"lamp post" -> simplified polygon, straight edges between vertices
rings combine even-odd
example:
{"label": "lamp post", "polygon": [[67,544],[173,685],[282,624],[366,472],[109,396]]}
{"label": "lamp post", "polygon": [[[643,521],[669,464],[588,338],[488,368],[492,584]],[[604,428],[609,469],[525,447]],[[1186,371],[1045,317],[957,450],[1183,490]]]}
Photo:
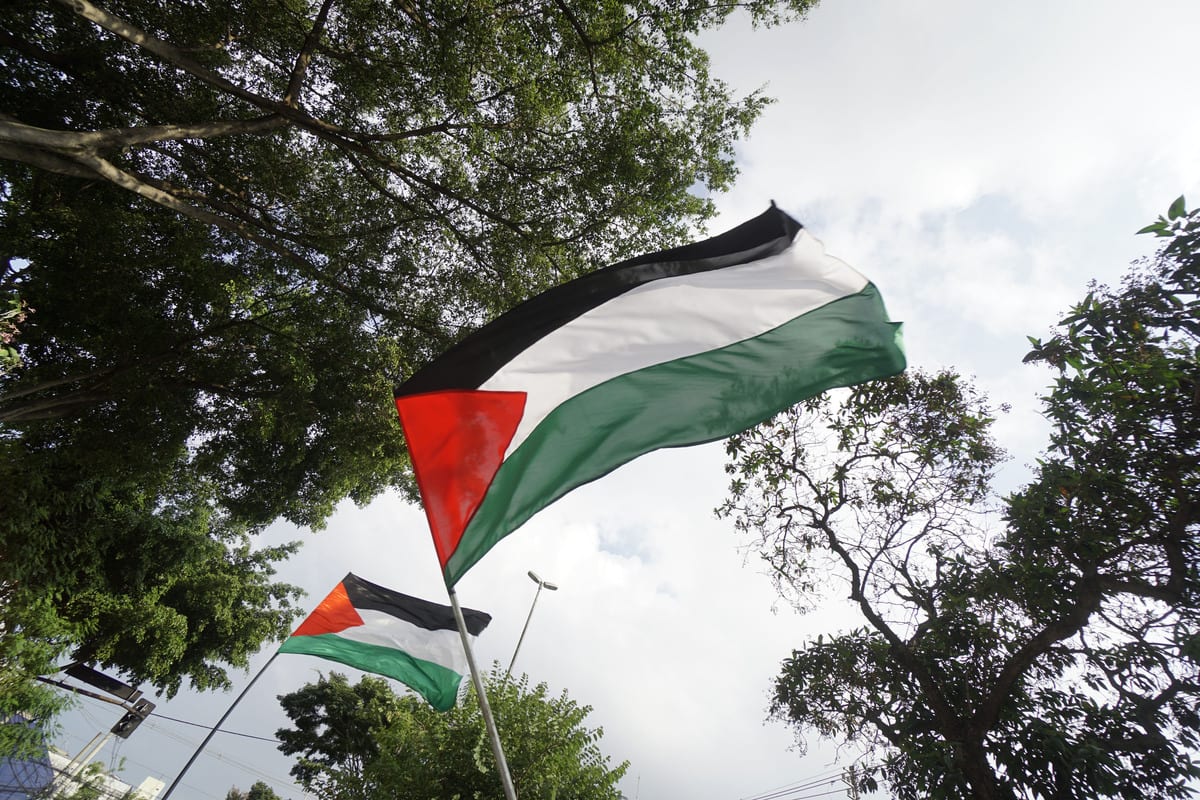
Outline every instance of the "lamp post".
{"label": "lamp post", "polygon": [[529,571],[528,575],[538,586],[526,622],[519,639],[509,666],[506,672],[506,678],[510,675],[531,620],[533,612],[542,589],[553,591],[558,589],[557,585],[543,580],[534,571]]}

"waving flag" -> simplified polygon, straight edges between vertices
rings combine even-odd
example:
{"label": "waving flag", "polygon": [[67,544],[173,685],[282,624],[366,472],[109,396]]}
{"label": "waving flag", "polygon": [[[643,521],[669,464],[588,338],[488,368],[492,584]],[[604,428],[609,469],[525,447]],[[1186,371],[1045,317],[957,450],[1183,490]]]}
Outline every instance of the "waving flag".
{"label": "waving flag", "polygon": [[[468,665],[451,608],[396,592],[364,580],[351,573],[347,575],[281,646],[280,652],[312,655],[339,662],[361,670],[394,678],[420,694],[437,710],[444,711],[454,706],[458,690]],[[462,609],[469,636],[477,636],[492,621],[489,614],[469,609]]]}
{"label": "waving flag", "polygon": [[764,214],[716,238],[618,263],[544,292],[485,325],[396,388],[396,402],[444,576],[451,586],[499,540],[562,495],[651,450],[716,440],[751,427],[779,411],[827,389],[892,375],[905,369],[899,323],[890,323],[877,288],[852,268],[831,256],[793,219],[773,206]]}

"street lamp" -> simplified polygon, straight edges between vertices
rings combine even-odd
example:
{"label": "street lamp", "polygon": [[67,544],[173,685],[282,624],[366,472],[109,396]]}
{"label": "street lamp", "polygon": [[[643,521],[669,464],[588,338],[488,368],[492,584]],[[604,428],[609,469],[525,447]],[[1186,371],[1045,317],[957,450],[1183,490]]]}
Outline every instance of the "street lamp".
{"label": "street lamp", "polygon": [[558,589],[557,585],[543,580],[534,571],[529,571],[528,575],[538,586],[526,622],[519,639],[509,666],[506,672],[506,678],[510,675],[531,620],[533,612],[542,589],[553,591]]}

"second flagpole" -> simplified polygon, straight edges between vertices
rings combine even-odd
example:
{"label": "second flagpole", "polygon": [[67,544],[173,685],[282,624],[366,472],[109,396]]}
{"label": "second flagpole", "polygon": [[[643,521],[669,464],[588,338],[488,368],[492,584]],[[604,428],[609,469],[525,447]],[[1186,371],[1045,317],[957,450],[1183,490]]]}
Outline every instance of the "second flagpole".
{"label": "second flagpole", "polygon": [[169,786],[161,796],[159,800],[168,800],[175,789],[194,762],[236,707],[266,670],[271,666],[278,655],[278,650],[270,658],[262,668],[258,671],[208,733]]}
{"label": "second flagpole", "polygon": [[455,589],[451,586],[446,586],[456,623],[465,652],[473,683],[489,737],[492,750],[501,778],[505,794],[506,800],[517,800],[516,794],[495,723],[487,698],[482,680],[478,670],[470,644],[465,623]]}

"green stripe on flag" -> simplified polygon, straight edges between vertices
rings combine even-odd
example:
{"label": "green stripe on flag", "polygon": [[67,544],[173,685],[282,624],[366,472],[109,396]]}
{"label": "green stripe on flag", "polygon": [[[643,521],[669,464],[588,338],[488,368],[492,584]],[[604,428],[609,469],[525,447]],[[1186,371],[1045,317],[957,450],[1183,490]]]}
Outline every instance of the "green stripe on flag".
{"label": "green stripe on flag", "polygon": [[446,711],[455,705],[462,675],[442,665],[414,657],[405,652],[384,646],[352,641],[335,634],[292,636],[281,645],[279,652],[311,655],[339,662],[364,671],[388,676],[405,684],[420,694],[437,710]]}
{"label": "green stripe on flag", "polygon": [[754,426],[769,416],[823,391],[892,375],[905,369],[900,323],[889,322],[878,290],[870,283],[861,292],[838,299],[763,334],[714,350],[648,367],[611,379],[569,399],[551,413],[503,463],[446,567],[447,584],[452,585],[496,543],[539,511],[572,489],[596,479],[640,455],[656,449],[710,442]]}

